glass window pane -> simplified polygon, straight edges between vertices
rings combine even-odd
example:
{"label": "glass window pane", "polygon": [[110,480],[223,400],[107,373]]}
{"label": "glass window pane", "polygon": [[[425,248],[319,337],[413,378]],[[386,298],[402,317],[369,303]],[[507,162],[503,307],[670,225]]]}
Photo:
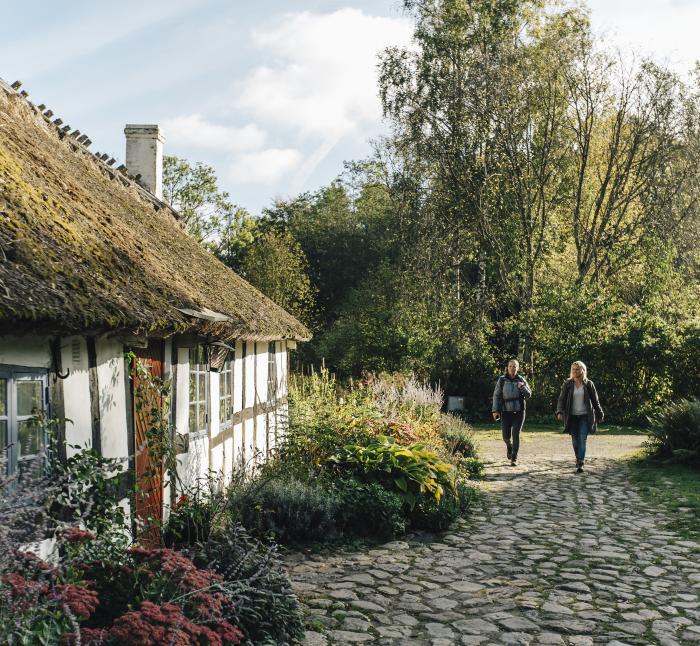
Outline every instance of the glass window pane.
{"label": "glass window pane", "polygon": [[198,379],[198,397],[199,401],[205,401],[205,380],[204,375],[200,373]]}
{"label": "glass window pane", "polygon": [[24,380],[17,382],[17,415],[22,416],[31,415],[35,415],[42,411],[42,381],[35,381]]}
{"label": "glass window pane", "polygon": [[220,373],[219,382],[219,394],[220,398],[225,396],[226,392],[226,373],[224,372]]}
{"label": "glass window pane", "polygon": [[189,396],[190,402],[196,401],[196,392],[197,394],[196,386],[197,374],[191,371],[189,377]]}
{"label": "glass window pane", "polygon": [[0,455],[8,445],[7,428],[7,421],[0,421]]}
{"label": "glass window pane", "polygon": [[198,405],[198,426],[197,430],[202,430],[206,429],[205,411],[205,407],[203,403]]}
{"label": "glass window pane", "polygon": [[196,404],[191,404],[189,408],[189,421],[188,419],[189,432],[196,432]]}
{"label": "glass window pane", "polygon": [[41,438],[42,434],[40,425],[34,420],[25,420],[18,422],[19,457],[24,457],[37,454],[43,443]]}
{"label": "glass window pane", "polygon": [[0,416],[7,416],[7,378],[0,378]]}

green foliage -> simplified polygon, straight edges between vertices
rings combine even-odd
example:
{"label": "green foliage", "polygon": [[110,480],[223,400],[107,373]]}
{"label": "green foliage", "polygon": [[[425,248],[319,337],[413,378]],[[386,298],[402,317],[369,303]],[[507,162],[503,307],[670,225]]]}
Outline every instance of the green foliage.
{"label": "green foliage", "polygon": [[351,478],[344,478],[333,483],[332,492],[337,499],[338,509],[336,513],[339,532],[346,536],[356,536],[364,538],[376,538],[382,540],[388,540],[404,534],[407,526],[404,501],[401,496],[377,483],[367,483]]}
{"label": "green foliage", "polygon": [[439,432],[441,436],[445,441],[451,454],[457,453],[466,458],[473,458],[477,456],[476,445],[473,430],[470,426],[457,416],[449,413],[441,417],[441,424],[439,428]]}
{"label": "green foliage", "polygon": [[254,223],[246,211],[234,205],[230,200],[229,194],[219,189],[216,174],[212,167],[200,162],[192,164],[186,160],[171,156],[165,156],[163,160],[163,192],[164,200],[179,212],[187,231],[221,258],[226,264],[233,265],[244,248],[253,241]]}
{"label": "green foliage", "polygon": [[650,417],[650,421],[648,449],[652,456],[670,461],[692,463],[700,465],[700,400],[682,400],[668,404]]}
{"label": "green foliage", "polygon": [[364,446],[348,445],[335,455],[331,457],[331,461],[337,464],[341,473],[347,469],[368,480],[378,482],[402,496],[411,509],[423,495],[432,495],[438,504],[445,492],[454,490],[454,470],[451,464],[443,462],[435,452],[426,449],[423,444],[415,443],[405,446],[398,445],[393,438],[380,436],[377,441]]}
{"label": "green foliage", "polygon": [[240,265],[240,273],[254,286],[275,302],[309,326],[313,324],[315,316],[315,289],[310,280],[307,261],[301,246],[289,232],[271,229],[255,236],[254,240],[248,247]]}
{"label": "green foliage", "polygon": [[191,548],[187,553],[200,568],[212,569],[224,578],[222,589],[231,602],[233,608],[232,621],[242,629],[248,645],[290,645],[303,639],[304,627],[301,609],[283,565],[274,548],[254,539],[239,524],[231,524],[222,531],[212,536],[205,542]]}
{"label": "green foliage", "polygon": [[337,505],[336,501],[325,488],[317,484],[293,480],[263,479],[252,483],[243,491],[231,490],[230,505],[232,517],[257,537],[289,545],[326,541],[335,537]]}
{"label": "green foliage", "polygon": [[168,547],[181,548],[207,541],[215,529],[225,523],[228,507],[228,500],[220,477],[211,477],[198,479],[192,486],[184,488],[175,502],[162,533],[164,544]]}
{"label": "green foliage", "polygon": [[421,498],[411,512],[409,517],[409,521],[412,528],[430,531],[444,531],[458,518],[468,512],[476,497],[476,492],[473,487],[464,481],[458,481],[454,491],[446,495],[438,502],[433,498],[429,497]]}
{"label": "green foliage", "polygon": [[108,532],[114,527],[125,527],[125,511],[118,503],[124,495],[122,491],[122,466],[119,460],[102,457],[92,449],[70,446],[76,452],[64,461],[57,458],[52,460],[49,465],[49,476],[59,483],[58,488],[52,493],[48,502],[49,515],[59,525],[74,526],[81,523],[87,528],[97,533]]}

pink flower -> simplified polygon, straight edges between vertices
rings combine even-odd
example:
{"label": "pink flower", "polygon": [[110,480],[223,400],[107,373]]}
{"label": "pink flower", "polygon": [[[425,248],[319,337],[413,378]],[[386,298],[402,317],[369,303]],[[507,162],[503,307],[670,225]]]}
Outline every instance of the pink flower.
{"label": "pink flower", "polygon": [[73,614],[81,618],[86,619],[90,617],[96,609],[99,604],[99,600],[97,592],[78,585],[70,584],[56,586],[57,598],[65,604]]}
{"label": "pink flower", "polygon": [[63,534],[63,538],[68,542],[74,543],[78,542],[94,540],[96,537],[92,532],[78,528],[71,528],[64,531]]}

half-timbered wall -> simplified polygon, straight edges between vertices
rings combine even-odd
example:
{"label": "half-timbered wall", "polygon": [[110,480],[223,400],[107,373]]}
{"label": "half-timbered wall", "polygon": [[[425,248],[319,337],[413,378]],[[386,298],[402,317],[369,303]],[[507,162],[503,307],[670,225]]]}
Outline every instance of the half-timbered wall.
{"label": "half-timbered wall", "polygon": [[[287,342],[279,341],[270,343],[240,340],[235,341],[235,352],[230,353],[231,367],[231,419],[222,419],[220,412],[221,376],[214,372],[206,372],[207,408],[207,427],[195,433],[190,432],[190,348],[173,346],[172,341],[166,339],[164,351],[164,377],[173,380],[171,422],[179,438],[175,445],[180,446],[178,474],[183,483],[194,484],[197,478],[220,472],[229,480],[234,469],[245,463],[249,467],[264,461],[283,437],[288,415],[287,392]],[[54,379],[51,338],[40,336],[0,337],[0,369],[25,368],[45,372],[53,415],[66,418],[65,432],[68,456],[80,448],[94,447],[106,457],[121,459],[125,468],[129,466],[129,456],[133,454],[132,395],[123,341],[110,337],[90,338],[79,336],[61,338],[58,342],[61,374],[66,378]],[[164,497],[167,505],[171,492],[166,491]]]}

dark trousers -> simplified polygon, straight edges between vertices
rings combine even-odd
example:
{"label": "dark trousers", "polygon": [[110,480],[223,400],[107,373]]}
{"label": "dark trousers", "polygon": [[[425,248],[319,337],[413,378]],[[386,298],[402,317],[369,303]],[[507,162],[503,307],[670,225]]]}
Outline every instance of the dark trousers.
{"label": "dark trousers", "polygon": [[502,430],[502,436],[512,460],[516,460],[518,454],[520,442],[520,435],[525,419],[525,411],[521,411],[515,412],[501,412]]}

